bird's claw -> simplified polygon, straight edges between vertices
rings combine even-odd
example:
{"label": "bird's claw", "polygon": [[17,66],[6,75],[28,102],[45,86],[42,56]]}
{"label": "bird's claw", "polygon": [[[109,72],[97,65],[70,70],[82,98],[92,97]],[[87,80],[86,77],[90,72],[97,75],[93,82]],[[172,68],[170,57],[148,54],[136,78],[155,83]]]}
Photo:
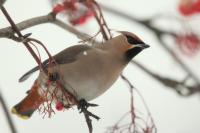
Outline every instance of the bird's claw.
{"label": "bird's claw", "polygon": [[80,99],[77,107],[79,111],[80,109],[80,113],[85,112],[83,111],[87,111],[87,108],[90,107],[94,107],[99,106],[97,104],[89,103],[84,99],[81,99],[81,101]]}
{"label": "bird's claw", "polygon": [[95,107],[99,105],[96,104],[88,103],[85,99],[81,99],[81,101],[80,99],[77,107],[79,108],[77,109],[81,111],[78,113],[83,113],[88,116],[90,116],[98,120],[101,118],[97,116],[87,110],[89,106],[90,107]]}

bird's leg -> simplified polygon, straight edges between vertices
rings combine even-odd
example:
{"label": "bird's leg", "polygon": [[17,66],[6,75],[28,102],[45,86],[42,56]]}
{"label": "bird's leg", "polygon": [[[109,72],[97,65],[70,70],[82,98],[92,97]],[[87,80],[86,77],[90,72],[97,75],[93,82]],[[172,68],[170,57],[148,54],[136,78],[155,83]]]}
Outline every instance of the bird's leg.
{"label": "bird's leg", "polygon": [[96,118],[94,119],[98,120],[101,118],[97,116],[87,110],[89,106],[90,107],[94,107],[99,105],[95,104],[89,103],[84,99],[82,99],[78,101],[78,105],[77,106],[78,110],[80,110],[80,113],[83,113],[85,117],[86,121],[89,131],[89,133],[92,133],[93,129],[92,124],[92,119],[91,121],[90,117]]}
{"label": "bird's leg", "polygon": [[99,105],[96,104],[88,103],[85,99],[81,99],[80,101],[79,99],[78,106],[78,111],[79,109],[81,114],[85,109],[86,111],[88,107],[95,107]]}

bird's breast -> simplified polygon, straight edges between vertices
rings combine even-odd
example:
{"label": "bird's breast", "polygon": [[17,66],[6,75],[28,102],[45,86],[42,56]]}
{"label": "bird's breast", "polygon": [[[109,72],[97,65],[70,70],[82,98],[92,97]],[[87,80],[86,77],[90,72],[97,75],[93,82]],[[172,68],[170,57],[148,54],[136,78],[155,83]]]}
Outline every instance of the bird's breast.
{"label": "bird's breast", "polygon": [[[85,53],[85,50],[82,55],[75,61],[71,63],[63,64],[58,65],[59,74],[60,74],[61,81],[65,88],[77,97],[77,99],[84,99],[88,101],[93,99],[99,96],[104,93],[107,89],[111,87],[112,85],[116,80],[124,67],[123,65],[119,65],[119,63],[114,59],[116,58],[111,57],[105,53],[99,52],[94,53],[92,52],[94,51]],[[41,77],[40,75],[38,79],[41,81],[45,79]],[[56,87],[51,87],[54,88]]]}
{"label": "bird's breast", "polygon": [[109,57],[96,54],[92,56],[89,55],[92,53],[87,53],[86,55],[79,60],[73,63],[61,66],[60,70],[62,71],[61,73],[63,74],[64,84],[69,90],[71,92],[79,99],[91,100],[97,97],[106,91],[116,80],[121,72],[121,69],[117,68],[117,67],[114,62],[114,65],[112,61],[113,60],[109,60]]}

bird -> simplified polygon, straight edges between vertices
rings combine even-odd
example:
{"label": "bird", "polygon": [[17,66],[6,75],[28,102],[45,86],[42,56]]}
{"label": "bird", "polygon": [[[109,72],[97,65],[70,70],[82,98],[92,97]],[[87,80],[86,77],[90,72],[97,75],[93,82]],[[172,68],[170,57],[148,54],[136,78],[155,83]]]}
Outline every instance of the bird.
{"label": "bird", "polygon": [[[101,95],[113,85],[129,62],[138,54],[142,51],[150,46],[143,42],[138,36],[133,33],[126,31],[119,31],[120,35],[118,35],[109,40],[105,41],[103,44],[93,45],[80,44],[74,45],[65,49],[57,54],[53,56],[53,58],[57,64],[56,66],[59,71],[59,73],[62,77],[62,85],[71,93],[79,100],[89,101],[94,99]],[[25,98],[17,104],[11,109],[11,112],[24,119],[29,119],[38,107],[45,102],[45,100],[42,94],[42,91],[45,91],[47,87],[47,79],[44,71],[40,71],[39,74],[32,87]],[[23,75],[19,80],[19,82],[22,82],[29,78],[36,71],[40,70],[40,66],[37,66],[32,69]],[[48,67],[49,63],[48,59],[41,64],[46,68]],[[62,101],[66,106],[68,101]],[[57,94],[59,95],[58,98],[62,94]]]}

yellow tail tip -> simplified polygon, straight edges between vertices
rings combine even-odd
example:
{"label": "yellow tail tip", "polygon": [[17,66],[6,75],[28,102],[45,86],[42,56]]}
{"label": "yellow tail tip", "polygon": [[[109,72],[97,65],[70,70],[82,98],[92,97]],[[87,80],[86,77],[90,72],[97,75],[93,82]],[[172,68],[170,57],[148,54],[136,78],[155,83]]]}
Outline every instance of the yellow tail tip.
{"label": "yellow tail tip", "polygon": [[17,114],[17,110],[13,107],[11,110],[12,115],[13,114]]}
{"label": "yellow tail tip", "polygon": [[11,113],[16,115],[21,118],[25,120],[29,119],[30,117],[25,115],[19,114],[15,108],[14,107],[11,109]]}

